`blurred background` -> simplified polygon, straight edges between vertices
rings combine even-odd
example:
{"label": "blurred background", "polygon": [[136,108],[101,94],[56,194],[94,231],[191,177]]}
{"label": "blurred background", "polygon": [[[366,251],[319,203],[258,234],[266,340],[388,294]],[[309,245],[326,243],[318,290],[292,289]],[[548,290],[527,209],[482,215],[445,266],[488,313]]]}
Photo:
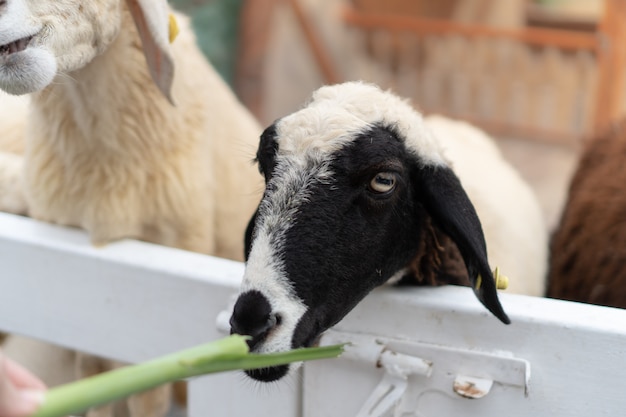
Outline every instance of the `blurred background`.
{"label": "blurred background", "polygon": [[413,104],[424,113],[437,113],[468,121],[484,129],[494,137],[504,153],[534,188],[543,207],[547,227],[552,229],[556,226],[581,144],[622,116],[625,98],[626,38],[626,0],[222,0],[174,0],[172,5],[192,16],[203,51],[244,103],[264,125],[299,108],[316,88],[324,84],[359,79],[374,82],[412,100]]}

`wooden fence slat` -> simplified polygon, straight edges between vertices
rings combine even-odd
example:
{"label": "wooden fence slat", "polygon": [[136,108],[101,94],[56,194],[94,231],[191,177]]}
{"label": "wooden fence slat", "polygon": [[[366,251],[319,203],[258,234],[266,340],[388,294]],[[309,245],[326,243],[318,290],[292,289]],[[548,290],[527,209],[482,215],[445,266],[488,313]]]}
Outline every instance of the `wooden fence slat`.
{"label": "wooden fence slat", "polygon": [[557,47],[562,49],[577,50],[583,49],[594,50],[598,48],[599,39],[596,34],[578,33],[557,29],[532,28],[514,29],[503,28],[467,23],[462,23],[441,19],[378,14],[372,14],[360,12],[348,6],[343,11],[343,18],[346,23],[368,30],[382,29],[397,32],[406,31],[422,35],[445,35],[454,34],[469,37],[484,37],[502,39],[504,38],[535,45]]}

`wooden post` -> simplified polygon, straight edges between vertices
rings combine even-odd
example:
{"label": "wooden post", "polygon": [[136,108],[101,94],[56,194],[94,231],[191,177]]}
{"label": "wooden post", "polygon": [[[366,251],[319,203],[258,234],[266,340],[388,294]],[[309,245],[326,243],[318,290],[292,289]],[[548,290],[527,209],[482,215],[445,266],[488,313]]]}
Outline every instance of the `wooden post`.
{"label": "wooden post", "polygon": [[246,107],[254,114],[256,118],[262,120],[263,98],[263,74],[264,62],[268,49],[274,11],[278,0],[245,0],[242,4],[239,27],[238,55],[235,80],[235,88],[239,98]]}
{"label": "wooden post", "polygon": [[599,33],[602,38],[602,45],[598,52],[598,82],[594,120],[594,127],[596,131],[604,129],[610,124],[623,116],[623,103],[625,91],[626,53],[626,0],[605,0],[605,12],[599,28]]}
{"label": "wooden post", "polygon": [[[281,0],[244,0],[240,17],[239,44],[238,58],[235,81],[235,88],[241,101],[258,119],[262,120],[263,98],[263,74],[264,60],[267,54],[272,26],[272,19],[275,13],[275,9]],[[311,51],[326,84],[334,84],[339,82],[340,78],[326,47],[324,46],[316,29],[312,23],[310,18],[297,0],[286,0],[287,4],[291,9]]]}
{"label": "wooden post", "polygon": [[300,4],[298,0],[288,0],[289,3],[301,28],[321,72],[325,83],[328,84],[337,84],[340,80],[339,75],[335,69],[333,62],[328,53],[328,49],[323,44],[316,29],[314,27],[305,11]]}

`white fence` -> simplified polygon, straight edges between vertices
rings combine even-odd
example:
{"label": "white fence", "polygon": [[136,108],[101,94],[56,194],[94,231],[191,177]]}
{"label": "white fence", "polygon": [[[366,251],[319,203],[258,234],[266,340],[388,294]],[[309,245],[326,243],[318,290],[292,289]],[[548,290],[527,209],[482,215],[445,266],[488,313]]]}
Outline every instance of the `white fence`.
{"label": "white fence", "polygon": [[[583,416],[622,415],[626,405],[626,311],[557,301],[502,294],[502,303],[514,323],[505,327],[487,313],[467,288],[448,287],[432,289],[388,288],[375,291],[323,339],[323,343],[352,340],[354,347],[341,359],[307,364],[304,375],[270,386],[251,383],[238,372],[198,378],[190,382],[189,417],[226,416],[304,417],[373,415],[416,416]],[[136,241],[123,241],[101,248],[92,248],[84,232],[36,222],[22,217],[0,213],[0,330],[22,334],[96,354],[133,363],[224,336],[216,321],[236,291],[244,266],[238,263]],[[468,400],[459,394],[481,398]]]}

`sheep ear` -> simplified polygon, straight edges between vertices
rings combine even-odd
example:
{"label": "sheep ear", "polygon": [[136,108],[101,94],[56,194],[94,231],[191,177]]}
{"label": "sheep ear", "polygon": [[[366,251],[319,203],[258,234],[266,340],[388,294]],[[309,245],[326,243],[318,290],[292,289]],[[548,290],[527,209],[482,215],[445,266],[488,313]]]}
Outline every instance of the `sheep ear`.
{"label": "sheep ear", "polygon": [[244,259],[247,261],[250,253],[254,229],[258,213],[258,209],[257,209],[250,220],[245,231],[244,242]]}
{"label": "sheep ear", "polygon": [[445,166],[438,166],[427,165],[419,168],[419,181],[423,197],[423,204],[437,226],[449,236],[456,244],[465,262],[471,284],[477,297],[483,305],[499,319],[506,324],[511,323],[498,299],[494,277],[488,263],[486,245],[480,221],[472,204],[464,190],[458,178],[451,169]]}
{"label": "sheep ear", "polygon": [[169,15],[170,11],[165,0],[126,0],[141,39],[144,53],[150,73],[155,83],[160,90],[169,101],[174,104],[171,94],[171,90],[174,74],[174,64],[169,45],[171,25]]}

